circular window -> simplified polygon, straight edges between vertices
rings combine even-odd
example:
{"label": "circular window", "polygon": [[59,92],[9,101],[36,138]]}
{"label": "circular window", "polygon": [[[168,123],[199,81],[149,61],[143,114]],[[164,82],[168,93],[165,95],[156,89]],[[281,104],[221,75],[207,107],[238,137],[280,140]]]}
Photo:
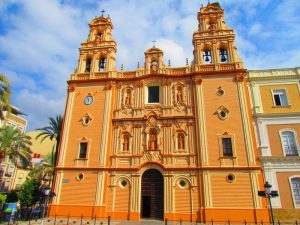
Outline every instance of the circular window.
{"label": "circular window", "polygon": [[92,119],[91,118],[89,115],[84,115],[86,116],[82,117],[82,122],[83,126],[87,126],[90,125]]}
{"label": "circular window", "polygon": [[219,118],[223,120],[225,120],[228,116],[228,112],[224,110],[219,110],[218,113]]}
{"label": "circular window", "polygon": [[178,182],[180,188],[186,188],[187,187],[187,183],[186,180],[182,179]]}
{"label": "circular window", "polygon": [[227,112],[221,111],[220,114],[221,117],[225,118],[227,114],[225,113]]}
{"label": "circular window", "polygon": [[82,181],[84,177],[84,174],[83,173],[79,173],[76,178],[78,181]]}
{"label": "circular window", "polygon": [[236,178],[234,174],[228,174],[226,178],[227,181],[231,183],[232,182],[234,182]]}
{"label": "circular window", "polygon": [[125,188],[128,184],[126,180],[122,180],[121,182],[120,180],[120,186],[123,188]]}

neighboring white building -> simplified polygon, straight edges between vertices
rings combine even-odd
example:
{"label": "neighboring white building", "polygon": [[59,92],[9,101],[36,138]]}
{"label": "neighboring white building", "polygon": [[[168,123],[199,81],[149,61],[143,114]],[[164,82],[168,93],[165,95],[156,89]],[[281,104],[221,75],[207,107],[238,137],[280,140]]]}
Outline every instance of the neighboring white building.
{"label": "neighboring white building", "polygon": [[286,221],[291,218],[291,223],[300,218],[300,146],[299,144],[300,138],[300,68],[295,68],[260,70],[248,70],[248,84],[251,95],[252,112],[257,140],[257,145],[260,151],[260,159],[263,167],[265,180],[271,184],[273,190],[278,190],[280,196],[272,199],[272,203],[274,210],[275,221],[279,220]]}

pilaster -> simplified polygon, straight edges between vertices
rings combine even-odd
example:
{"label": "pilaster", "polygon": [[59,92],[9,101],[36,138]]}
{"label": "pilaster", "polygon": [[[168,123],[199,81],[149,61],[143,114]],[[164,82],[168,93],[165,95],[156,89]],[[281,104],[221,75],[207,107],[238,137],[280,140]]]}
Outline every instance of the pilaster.
{"label": "pilaster", "polygon": [[205,110],[204,111],[205,107],[203,96],[203,88],[202,90],[203,81],[200,79],[196,81],[196,100],[195,105],[197,116],[197,124],[198,144],[200,148],[198,149],[198,153],[201,157],[199,163],[202,165],[208,165],[208,153],[207,142],[206,129]]}
{"label": "pilaster", "polygon": [[245,92],[245,86],[243,77],[239,77],[237,81],[238,92],[240,105],[241,116],[242,120],[242,124],[245,142],[246,152],[248,164],[250,166],[255,166],[256,164],[254,154],[253,142],[251,133],[249,117],[247,107]]}

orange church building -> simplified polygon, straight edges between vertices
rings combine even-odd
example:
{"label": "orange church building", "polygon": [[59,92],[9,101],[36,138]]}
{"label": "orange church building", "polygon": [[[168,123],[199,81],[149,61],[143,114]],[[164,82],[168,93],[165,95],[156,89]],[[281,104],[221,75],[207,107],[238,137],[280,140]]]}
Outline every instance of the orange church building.
{"label": "orange church building", "polygon": [[90,31],[88,39],[81,44],[78,67],[68,82],[68,91],[61,142],[59,150],[53,189],[57,195],[50,206],[50,216],[110,217],[114,220],[139,220],[146,218],[192,221],[218,221],[253,222],[260,221],[269,222],[269,215],[266,202],[257,195],[258,190],[263,190],[263,176],[259,162],[252,124],[249,97],[245,79],[246,73],[234,43],[235,35],[232,28],[228,28],[224,20],[224,12],[218,3],[210,3],[198,12],[198,30],[193,34],[194,60],[182,67],[174,68],[165,64],[163,51],[154,46],[145,51],[145,64],[134,71],[117,70],[115,66],[117,45],[112,35],[113,26],[110,18],[102,16],[94,19],[89,23]]}

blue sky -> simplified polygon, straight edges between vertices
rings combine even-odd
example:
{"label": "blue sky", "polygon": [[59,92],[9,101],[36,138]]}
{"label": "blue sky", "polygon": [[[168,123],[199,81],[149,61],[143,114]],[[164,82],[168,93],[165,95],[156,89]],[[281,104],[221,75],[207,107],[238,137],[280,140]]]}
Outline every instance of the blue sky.
{"label": "blue sky", "polygon": [[[192,60],[192,34],[197,28],[197,13],[202,4],[206,5],[208,0],[87,0],[83,1],[67,0],[0,0],[0,73],[5,75],[10,79],[12,87],[12,103],[28,114],[28,131],[48,125],[48,117],[63,114],[66,98],[67,80],[76,67],[80,43],[88,37],[88,22],[96,16],[100,16],[102,8],[106,11],[105,15],[109,14],[114,25],[113,35],[118,44],[117,61],[118,70],[124,64],[124,70],[132,70],[136,68],[138,60],[141,65],[144,61],[144,51],[152,45],[152,40],[156,40],[156,46],[164,50],[165,64],[169,58],[172,66],[184,66],[186,57]],[[219,2],[225,11],[225,18],[227,25],[235,30],[238,53],[242,58],[247,69],[262,69],[300,66],[300,5],[298,0],[220,0]]]}

